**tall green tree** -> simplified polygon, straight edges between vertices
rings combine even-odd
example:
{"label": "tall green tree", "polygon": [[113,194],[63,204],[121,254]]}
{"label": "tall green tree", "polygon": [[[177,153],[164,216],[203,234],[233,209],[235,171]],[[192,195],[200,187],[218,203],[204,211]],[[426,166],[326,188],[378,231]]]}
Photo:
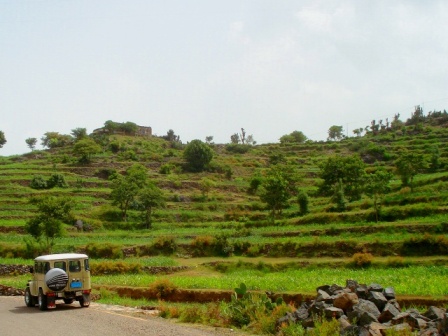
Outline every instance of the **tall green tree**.
{"label": "tall green tree", "polygon": [[79,157],[79,162],[86,163],[90,163],[91,161],[92,156],[96,154],[101,152],[102,150],[101,146],[99,145],[93,140],[89,138],[84,138],[80,140],[79,140],[74,144],[73,149],[73,154],[78,157]]}
{"label": "tall green tree", "polygon": [[196,172],[200,172],[206,169],[206,168],[211,161],[213,157],[213,151],[210,146],[200,140],[194,140],[188,143],[184,151],[183,155],[187,163],[187,168],[191,171]]}
{"label": "tall green tree", "polygon": [[121,210],[122,218],[125,222],[127,219],[127,212],[140,191],[147,186],[148,180],[146,168],[140,164],[135,164],[127,169],[125,175],[115,174],[111,176],[111,186],[112,190],[110,196],[114,205],[118,206]]}
{"label": "tall green tree", "polygon": [[30,203],[37,207],[37,214],[26,223],[25,230],[38,242],[42,242],[46,253],[51,253],[55,239],[63,235],[63,224],[71,224],[74,220],[72,213],[73,200],[63,197],[46,196],[44,197],[30,199]]}
{"label": "tall green tree", "polygon": [[402,151],[395,163],[396,171],[401,178],[402,184],[404,186],[409,186],[412,193],[414,186],[414,177],[427,167],[427,164],[425,160],[423,155],[415,152],[407,151]]}
{"label": "tall green tree", "polygon": [[41,137],[42,142],[42,146],[45,147],[52,149],[52,148],[63,147],[73,142],[73,138],[69,135],[60,134],[57,132],[46,132],[42,138]]}
{"label": "tall green tree", "polygon": [[307,137],[300,131],[293,131],[292,133],[284,135],[279,139],[281,144],[296,143],[304,143],[307,139]]}
{"label": "tall green tree", "polygon": [[0,148],[2,148],[6,143],[7,142],[4,132],[0,130]]}
{"label": "tall green tree", "polygon": [[137,198],[137,208],[140,209],[145,225],[146,229],[150,229],[152,226],[152,216],[154,209],[159,208],[165,208],[165,201],[163,195],[162,190],[152,183],[148,183],[146,187],[139,191]]}
{"label": "tall green tree", "polygon": [[32,151],[34,150],[37,143],[37,138],[35,138],[29,137],[31,138],[27,138],[25,141],[28,146]]}
{"label": "tall green tree", "polygon": [[262,186],[262,190],[260,194],[260,198],[262,202],[266,203],[268,208],[271,212],[271,219],[274,224],[276,218],[281,215],[282,211],[289,206],[288,202],[292,195],[293,187],[292,187],[287,175],[284,170],[275,167],[270,169],[267,176],[263,179]]}
{"label": "tall green tree", "polygon": [[75,138],[75,141],[78,141],[87,138],[87,129],[85,128],[74,128],[76,129],[72,129],[71,135]]}
{"label": "tall green tree", "polygon": [[334,156],[330,157],[319,166],[320,170],[319,176],[323,180],[319,188],[320,193],[325,196],[332,196],[337,189],[336,187],[340,182],[342,185],[344,195],[351,201],[358,200],[360,199],[363,191],[363,187],[365,172],[365,164],[357,154],[352,156]]}
{"label": "tall green tree", "polygon": [[390,188],[389,184],[393,176],[392,174],[387,171],[383,168],[379,168],[373,173],[366,175],[365,180],[365,186],[364,191],[366,195],[370,197],[373,201],[376,222],[378,222],[383,198],[385,194],[389,192]]}
{"label": "tall green tree", "polygon": [[342,126],[338,126],[334,125],[330,127],[328,131],[328,140],[340,140],[344,138],[343,129],[343,127]]}

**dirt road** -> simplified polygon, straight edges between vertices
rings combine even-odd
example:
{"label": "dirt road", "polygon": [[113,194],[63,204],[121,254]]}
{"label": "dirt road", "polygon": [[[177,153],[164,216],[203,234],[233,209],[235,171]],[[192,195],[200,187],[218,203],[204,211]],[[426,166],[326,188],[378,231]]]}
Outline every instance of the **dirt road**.
{"label": "dirt road", "polygon": [[0,335],[5,336],[57,335],[70,336],[92,335],[99,336],[129,335],[162,336],[211,336],[236,335],[232,331],[212,328],[203,328],[180,324],[157,317],[152,316],[147,312],[138,309],[126,308],[118,306],[110,306],[96,303],[92,303],[89,308],[80,308],[77,302],[70,305],[58,304],[56,309],[42,312],[37,308],[27,308],[22,297],[0,297]]}

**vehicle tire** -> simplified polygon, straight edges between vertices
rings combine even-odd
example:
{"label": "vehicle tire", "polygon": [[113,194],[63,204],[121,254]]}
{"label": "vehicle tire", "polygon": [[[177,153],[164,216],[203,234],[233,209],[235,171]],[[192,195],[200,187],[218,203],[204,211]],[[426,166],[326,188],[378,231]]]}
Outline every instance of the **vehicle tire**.
{"label": "vehicle tire", "polygon": [[35,299],[31,294],[30,289],[28,286],[25,291],[24,298],[25,302],[28,308],[29,307],[34,307],[35,305]]}
{"label": "vehicle tire", "polygon": [[89,300],[85,300],[84,297],[80,297],[78,301],[79,301],[81,307],[89,307],[90,305],[90,298],[89,296]]}
{"label": "vehicle tire", "polygon": [[69,304],[73,303],[74,300],[72,299],[63,299],[63,300],[65,304]]}
{"label": "vehicle tire", "polygon": [[40,310],[43,311],[47,310],[47,296],[43,294],[43,293],[42,289],[39,289],[38,300],[38,305]]}

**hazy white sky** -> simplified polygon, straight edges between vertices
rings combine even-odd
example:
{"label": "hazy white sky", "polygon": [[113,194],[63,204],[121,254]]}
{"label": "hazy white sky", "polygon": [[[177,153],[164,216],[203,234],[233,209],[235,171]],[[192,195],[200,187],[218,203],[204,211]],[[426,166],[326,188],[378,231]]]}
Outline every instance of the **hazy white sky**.
{"label": "hazy white sky", "polygon": [[448,1],[340,0],[334,1],[271,0],[0,0],[0,128],[5,134],[8,143],[0,150],[0,156],[29,152],[24,139],[31,137],[41,138],[47,130],[69,135],[73,128],[84,127],[90,132],[108,120],[120,122],[130,121],[153,128],[153,133],[163,135],[172,128],[183,142],[214,136],[215,143],[228,143],[232,134],[243,128],[259,143],[277,142],[282,135],[298,130],[313,140],[325,139],[330,125],[342,125],[351,137],[353,129],[369,125],[372,119],[390,119],[399,112],[403,121],[410,117],[414,105],[423,105],[425,111],[447,109],[448,102]]}

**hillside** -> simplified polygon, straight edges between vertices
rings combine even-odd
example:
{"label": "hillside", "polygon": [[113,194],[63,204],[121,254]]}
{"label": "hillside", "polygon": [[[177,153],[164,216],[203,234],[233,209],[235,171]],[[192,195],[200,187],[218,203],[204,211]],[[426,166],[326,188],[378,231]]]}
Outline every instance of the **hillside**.
{"label": "hillside", "polygon": [[[88,244],[108,242],[132,255],[153,255],[163,251],[163,244],[171,244],[173,248],[165,252],[184,256],[229,255],[289,257],[350,257],[357,252],[369,252],[376,256],[435,256],[447,254],[448,217],[447,212],[448,186],[448,132],[443,123],[437,124],[427,122],[402,126],[398,129],[378,128],[362,136],[346,138],[339,141],[272,144],[249,146],[247,152],[237,153],[226,145],[211,145],[214,157],[208,170],[200,173],[191,173],[184,170],[183,152],[185,145],[155,137],[149,138],[120,135],[110,135],[103,144],[103,152],[92,157],[91,163],[81,164],[73,153],[73,145],[9,157],[0,157],[0,195],[2,206],[0,210],[0,251],[2,256],[23,256],[23,226],[36,213],[36,208],[28,202],[30,197],[44,194],[69,197],[73,201],[75,218],[82,220],[90,231],[78,233],[74,227],[66,226],[67,234],[58,240],[54,250],[60,252],[85,249]],[[320,182],[320,165],[330,157],[360,156],[366,165],[366,171],[371,172],[382,166],[395,173],[395,161],[403,151],[422,154],[429,165],[435,149],[439,150],[437,169],[423,169],[415,178],[413,190],[402,186],[399,175],[395,174],[390,184],[391,189],[384,197],[380,220],[376,223],[371,199],[364,194],[361,199],[348,203],[345,212],[336,212],[330,197],[318,194]],[[143,229],[138,211],[131,210],[127,221],[122,221],[117,207],[112,206],[109,176],[115,172],[122,173],[137,161],[148,169],[148,176],[163,192],[167,208],[154,210],[152,229]],[[253,176],[263,176],[271,168],[276,158],[293,171],[298,189],[306,192],[309,198],[309,214],[301,215],[296,195],[290,198],[289,205],[273,223],[269,212],[257,193],[248,193]],[[47,179],[53,174],[62,174],[69,187],[38,190],[29,187],[35,175]],[[204,179],[211,182],[210,190],[204,191]]]}

